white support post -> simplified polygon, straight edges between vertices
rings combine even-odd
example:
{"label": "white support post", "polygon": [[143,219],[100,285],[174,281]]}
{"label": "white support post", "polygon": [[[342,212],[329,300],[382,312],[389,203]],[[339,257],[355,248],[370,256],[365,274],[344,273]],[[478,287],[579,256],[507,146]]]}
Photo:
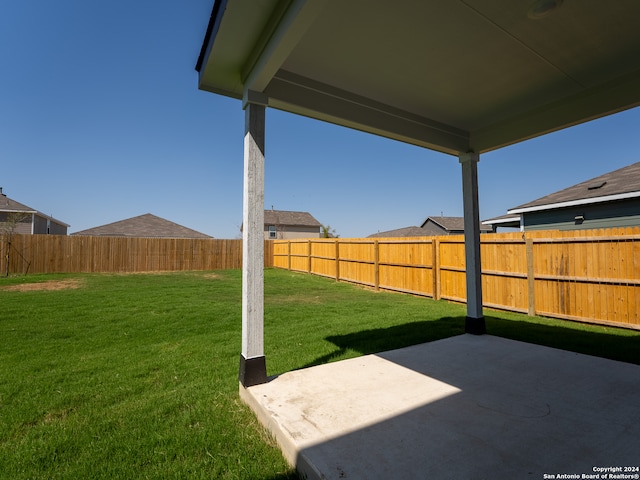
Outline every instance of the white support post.
{"label": "white support post", "polygon": [[264,158],[266,97],[258,92],[246,92],[244,101],[245,115],[244,161],[243,220],[242,302],[242,350],[240,360],[239,380],[244,388],[267,382],[266,363],[264,352]]}
{"label": "white support post", "polygon": [[482,286],[480,244],[480,228],[477,171],[477,164],[479,160],[479,154],[471,152],[458,155],[462,168],[463,197],[464,211],[464,227],[465,245],[467,313],[465,328],[465,332],[479,335],[486,333],[485,321],[482,306]]}

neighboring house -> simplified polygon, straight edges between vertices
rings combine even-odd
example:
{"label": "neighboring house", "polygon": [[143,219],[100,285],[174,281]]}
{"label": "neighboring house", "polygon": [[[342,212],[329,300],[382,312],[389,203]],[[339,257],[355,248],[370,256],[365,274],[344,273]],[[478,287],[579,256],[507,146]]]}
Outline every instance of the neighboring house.
{"label": "neighboring house", "polygon": [[104,225],[72,233],[71,235],[92,236],[142,237],[155,238],[214,238],[210,236],[191,229],[149,213]]}
{"label": "neighboring house", "polygon": [[[446,217],[442,216],[436,217],[429,217],[422,223],[421,228],[429,231],[428,235],[459,235],[464,234],[464,217]],[[492,228],[480,226],[480,233],[490,233]]]}
{"label": "neighboring house", "polygon": [[[441,216],[439,217],[427,217],[420,227],[413,226],[377,233],[369,236],[369,238],[384,237],[399,237],[422,236],[432,236],[455,235],[464,234],[464,217],[447,217]],[[491,232],[491,227],[481,227],[481,233],[487,233]]]}
{"label": "neighboring house", "polygon": [[[613,171],[508,210],[508,215],[520,217],[518,223],[522,231],[551,229],[569,230],[640,226],[640,162]],[[484,225],[496,224],[496,218],[483,221]]]}
{"label": "neighboring house", "polygon": [[368,238],[398,237],[409,237],[426,236],[430,234],[420,227],[415,226],[411,226],[387,231],[379,232],[368,236]]}
{"label": "neighboring house", "polygon": [[497,232],[498,228],[507,228],[511,229],[516,228],[520,228],[520,220],[521,218],[519,214],[508,214],[488,219],[481,222],[482,225],[488,228],[492,228],[493,232]]}
{"label": "neighboring house", "polygon": [[322,225],[308,212],[283,211],[270,209],[264,211],[264,231],[265,239],[283,239],[306,238],[320,238]]}
{"label": "neighboring house", "polygon": [[66,235],[69,225],[41,212],[31,208],[12,199],[2,192],[2,188],[0,186],[0,233],[31,234],[41,234]]}

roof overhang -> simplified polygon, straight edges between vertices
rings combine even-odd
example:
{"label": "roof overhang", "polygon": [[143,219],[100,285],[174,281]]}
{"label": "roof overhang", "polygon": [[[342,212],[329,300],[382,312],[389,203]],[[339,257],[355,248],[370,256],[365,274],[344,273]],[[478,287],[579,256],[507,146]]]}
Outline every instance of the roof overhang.
{"label": "roof overhang", "polygon": [[504,215],[502,216],[493,218],[482,221],[482,225],[486,225],[491,226],[495,225],[505,227],[520,227],[520,215]]}
{"label": "roof overhang", "polygon": [[469,151],[481,153],[640,105],[640,36],[637,32],[640,4],[637,0],[619,0],[615,2],[555,0],[560,5],[547,15],[535,9],[554,4],[553,0],[450,0],[397,1],[363,0],[216,0],[198,66],[200,89],[240,99],[248,92],[264,93],[268,106],[455,155]]}
{"label": "roof overhang", "polygon": [[10,213],[29,214],[36,214],[40,212],[38,212],[34,210],[30,210],[12,209],[0,209],[1,214],[2,213]]}

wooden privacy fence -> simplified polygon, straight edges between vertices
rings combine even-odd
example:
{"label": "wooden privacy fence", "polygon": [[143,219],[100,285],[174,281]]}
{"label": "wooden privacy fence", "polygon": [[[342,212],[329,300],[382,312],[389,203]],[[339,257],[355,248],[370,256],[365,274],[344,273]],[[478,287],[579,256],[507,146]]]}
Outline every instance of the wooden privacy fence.
{"label": "wooden privacy fence", "polygon": [[[518,232],[481,235],[482,284],[484,305],[488,307],[545,316],[640,329],[640,227],[603,230]],[[395,238],[274,240],[273,265],[280,268],[315,274],[381,289],[462,302],[466,301],[465,253],[463,236],[442,236],[438,237]]]}
{"label": "wooden privacy fence", "polygon": [[[14,235],[9,245],[9,236],[0,237],[0,274],[103,272],[135,272],[205,270],[242,268],[242,240],[196,239],[178,239],[123,237],[62,236],[52,235]],[[273,242],[265,241],[265,266],[271,266]]]}

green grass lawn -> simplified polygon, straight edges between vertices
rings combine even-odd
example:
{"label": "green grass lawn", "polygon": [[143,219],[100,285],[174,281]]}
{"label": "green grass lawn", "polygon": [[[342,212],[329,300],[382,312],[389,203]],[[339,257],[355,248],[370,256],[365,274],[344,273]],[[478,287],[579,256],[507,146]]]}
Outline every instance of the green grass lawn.
{"label": "green grass lawn", "polygon": [[[37,275],[0,279],[0,479],[176,478],[281,479],[296,478],[275,445],[238,397],[238,372],[241,336],[241,271],[222,271],[156,274],[112,275]],[[265,348],[269,375],[299,368],[458,335],[464,331],[465,306],[393,293],[380,293],[318,277],[271,269],[265,271]],[[640,332],[487,311],[487,330],[492,334],[640,364]],[[65,288],[58,290],[42,290],[46,281]]]}

